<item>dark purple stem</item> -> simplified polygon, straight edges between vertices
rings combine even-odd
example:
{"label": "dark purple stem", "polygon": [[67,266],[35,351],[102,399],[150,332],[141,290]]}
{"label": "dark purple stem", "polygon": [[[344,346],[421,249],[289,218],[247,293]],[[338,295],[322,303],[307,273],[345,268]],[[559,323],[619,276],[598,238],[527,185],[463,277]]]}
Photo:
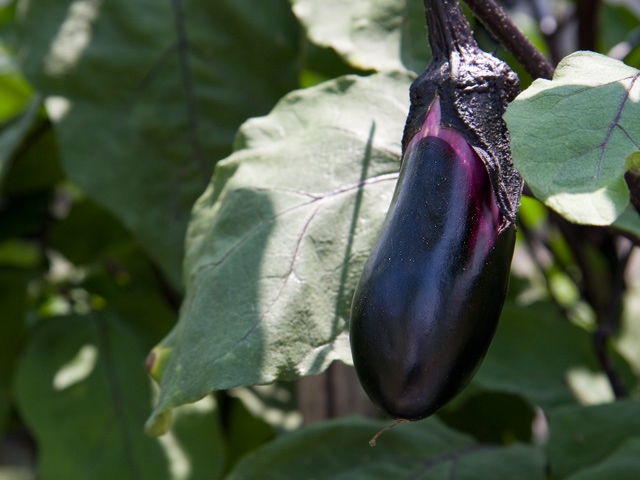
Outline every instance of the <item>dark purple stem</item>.
{"label": "dark purple stem", "polygon": [[423,0],[425,9],[429,38],[433,56],[437,60],[450,58],[450,54],[455,50],[459,50],[464,49],[469,50],[478,48],[469,25],[461,10],[456,0]]}

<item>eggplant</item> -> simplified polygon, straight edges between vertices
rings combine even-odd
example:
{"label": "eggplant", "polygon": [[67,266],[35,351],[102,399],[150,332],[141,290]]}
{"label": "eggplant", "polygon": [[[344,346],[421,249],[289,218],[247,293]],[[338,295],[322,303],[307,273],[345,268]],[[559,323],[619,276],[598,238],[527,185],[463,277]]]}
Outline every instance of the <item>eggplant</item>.
{"label": "eggplant", "polygon": [[453,0],[424,0],[433,58],[425,71],[410,88],[411,105],[404,132],[401,170],[389,211],[356,288],[351,309],[350,338],[353,360],[361,384],[372,401],[387,414],[400,420],[419,420],[433,414],[463,389],[477,370],[491,343],[506,296],[516,234],[515,217],[519,205],[523,182],[511,160],[508,132],[502,116],[508,104],[519,92],[518,78],[505,63],[479,49],[458,4]]}

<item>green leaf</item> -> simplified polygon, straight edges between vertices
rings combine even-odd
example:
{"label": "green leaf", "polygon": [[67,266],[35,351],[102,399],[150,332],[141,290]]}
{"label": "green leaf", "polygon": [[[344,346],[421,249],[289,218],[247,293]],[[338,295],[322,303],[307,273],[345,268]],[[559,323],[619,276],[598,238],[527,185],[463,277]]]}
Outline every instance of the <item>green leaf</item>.
{"label": "green leaf", "polygon": [[27,270],[2,267],[0,271],[0,433],[2,433],[6,425],[11,406],[11,384],[17,356],[25,335],[25,321],[27,293],[27,285],[32,273]]}
{"label": "green leaf", "polygon": [[[98,313],[81,317],[61,317],[44,320],[36,329],[26,350],[21,357],[15,380],[15,398],[22,416],[35,436],[39,449],[38,479],[98,479],[219,478],[225,455],[220,456],[222,441],[214,418],[209,418],[212,411],[211,405],[180,412],[176,417],[176,432],[164,440],[153,439],[143,434],[143,423],[150,407],[151,388],[143,367],[144,350],[121,319],[111,315]],[[198,437],[200,454],[185,450],[187,444],[195,444],[189,437]],[[177,474],[197,465],[207,468],[188,477]],[[186,434],[186,442],[179,439]]]}
{"label": "green leaf", "polygon": [[505,116],[511,135],[513,159],[520,172],[536,196],[546,204],[571,221],[584,224],[609,225],[621,214],[629,203],[629,191],[624,180],[624,172],[633,166],[628,160],[640,147],[640,72],[619,61],[591,52],[577,52],[565,58],[558,66],[552,81],[541,79],[537,80],[510,105]]}
{"label": "green leaf", "polygon": [[594,466],[581,470],[577,473],[567,478],[570,480],[606,480],[610,479],[621,480],[636,480],[640,471],[640,436],[638,436],[627,440],[616,450],[604,460],[600,463]]}
{"label": "green leaf", "polygon": [[544,462],[540,451],[535,447],[517,444],[507,447],[476,444],[467,436],[446,427],[434,418],[410,424],[401,424],[383,434],[378,440],[378,445],[372,449],[367,442],[377,431],[387,426],[384,422],[354,418],[348,418],[335,421],[323,422],[282,437],[242,460],[226,480],[262,479],[269,480],[296,478],[319,480],[323,479],[342,480],[357,478],[376,479],[404,478],[438,480],[456,480],[486,478],[508,478],[513,480],[544,479]]}
{"label": "green leaf", "polygon": [[34,95],[22,114],[16,120],[4,127],[0,133],[0,187],[2,184],[5,176],[9,168],[10,161],[18,148],[24,140],[35,122],[42,105],[42,98],[38,95]]}
{"label": "green leaf", "polygon": [[216,161],[229,154],[236,129],[246,118],[266,113],[283,94],[296,87],[299,28],[286,0],[154,1],[55,0],[43,2],[23,2],[20,19],[19,56],[28,79],[48,97],[46,105],[56,129],[63,166],[70,179],[118,217],[131,230],[176,286],[180,285],[184,236],[191,206],[205,188]]}
{"label": "green leaf", "polygon": [[82,265],[98,258],[110,249],[128,240],[130,236],[120,223],[108,212],[91,200],[86,199],[75,203],[65,218],[55,224],[51,229],[49,243],[69,260],[77,265]]}
{"label": "green leaf", "polygon": [[[588,407],[574,406],[551,411],[548,418],[550,434],[548,448],[550,467],[553,477],[558,479],[569,478],[574,479],[573,475],[587,468],[594,469],[589,475],[585,470],[585,477],[576,475],[575,480],[615,478],[636,478],[631,476],[618,477],[615,473],[622,460],[630,461],[629,456],[633,454],[637,466],[640,436],[640,403],[636,400],[626,400],[608,404]],[[608,472],[608,475],[596,476],[598,471]],[[636,466],[636,477],[638,471]]]}
{"label": "green leaf", "polygon": [[532,424],[535,413],[531,404],[522,397],[498,392],[480,392],[468,396],[464,395],[439,412],[439,418],[455,429],[469,433],[480,442],[486,443],[509,444],[515,441],[530,442],[532,433]]}
{"label": "green leaf", "polygon": [[306,27],[310,39],[317,44],[335,49],[349,63],[358,69],[379,71],[406,70],[421,72],[425,68],[430,57],[425,22],[424,6],[420,1],[390,0],[372,2],[368,0],[292,0],[294,12]]}
{"label": "green leaf", "polygon": [[534,405],[547,407],[576,402],[575,393],[570,382],[570,372],[579,370],[593,372],[600,370],[594,352],[592,338],[588,332],[568,322],[553,305],[544,304],[530,305],[524,308],[507,303],[504,308],[496,334],[485,359],[473,381],[475,385],[483,389],[506,392],[524,396]]}
{"label": "green leaf", "polygon": [[[4,123],[11,118],[19,114],[26,106],[32,96],[32,89],[18,69],[13,53],[11,53],[5,44],[0,39],[0,123]],[[6,7],[0,7],[0,35],[4,27],[3,23],[7,22],[7,16],[14,16],[7,11]]]}
{"label": "green leaf", "polygon": [[625,209],[612,225],[615,228],[624,232],[629,235],[636,237],[640,242],[640,213],[632,207],[628,207],[630,208]]}
{"label": "green leaf", "polygon": [[153,417],[176,406],[199,399],[212,390],[267,383],[321,372],[334,360],[352,361],[346,331],[353,290],[391,199],[399,166],[401,133],[408,108],[408,88],[412,78],[408,74],[378,75],[364,78],[349,76],[285,96],[269,116],[247,122],[239,132],[236,153],[218,165],[213,182],[196,204],[189,229],[185,265],[187,292],[178,326],[156,350],[158,361],[167,368],[151,368],[157,376],[162,376],[161,395]]}

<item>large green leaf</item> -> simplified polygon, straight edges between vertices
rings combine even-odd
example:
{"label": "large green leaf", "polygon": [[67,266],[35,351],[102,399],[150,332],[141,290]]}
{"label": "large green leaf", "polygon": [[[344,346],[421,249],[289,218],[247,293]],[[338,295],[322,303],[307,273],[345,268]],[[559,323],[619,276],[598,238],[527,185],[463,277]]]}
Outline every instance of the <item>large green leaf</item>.
{"label": "large green leaf", "polygon": [[[554,478],[560,479],[569,478],[577,480],[596,479],[626,479],[637,478],[638,459],[640,436],[640,403],[636,400],[627,400],[604,405],[587,407],[581,406],[567,407],[551,412],[549,416],[549,427],[550,435],[548,449],[550,468]],[[634,471],[628,468],[635,468],[635,476],[631,475]]]}
{"label": "large green leaf", "polygon": [[[15,380],[15,398],[24,419],[35,436],[39,451],[38,471],[40,479],[133,479],[155,479],[220,478],[224,463],[224,449],[211,407],[187,410],[176,416],[176,430],[165,440],[152,439],[143,433],[143,423],[150,407],[151,388],[143,368],[144,348],[121,319],[109,314],[97,313],[81,317],[63,317],[44,320],[35,331],[27,348],[21,357]],[[199,439],[196,445],[189,439],[194,436]],[[194,473],[193,465],[199,465],[201,470]],[[186,442],[179,438],[186,430]]]}
{"label": "large green leaf", "polygon": [[552,81],[541,79],[537,80],[510,105],[505,116],[511,135],[514,162],[536,196],[546,204],[571,221],[587,224],[606,225],[613,223],[629,203],[629,192],[624,179],[624,172],[640,161],[640,80],[640,72],[619,61],[591,52],[577,52],[565,58],[558,66]]}
{"label": "large green leaf", "polygon": [[399,425],[383,434],[378,440],[378,444],[373,450],[367,442],[377,431],[386,426],[384,422],[354,418],[321,423],[282,437],[243,459],[226,480],[252,480],[258,478],[266,480],[301,479],[320,479],[343,480],[358,478],[375,479],[421,479],[438,480],[487,479],[491,478],[516,480],[545,479],[543,455],[536,447],[514,444],[508,447],[476,444],[471,438],[446,427],[434,418],[421,422]]}
{"label": "large green leaf", "polygon": [[321,372],[335,359],[351,362],[346,328],[353,289],[389,205],[399,166],[401,133],[408,108],[408,88],[412,77],[406,74],[377,75],[366,78],[350,76],[287,95],[267,117],[251,120],[240,129],[236,153],[218,165],[213,182],[196,204],[188,233],[185,266],[187,293],[178,326],[155,351],[156,361],[152,370],[157,377],[162,376],[161,393],[155,415],[202,397],[212,390],[259,384]]}
{"label": "large green leaf", "polygon": [[383,71],[407,69],[416,72],[421,72],[426,67],[429,55],[424,7],[421,1],[391,0],[376,1],[364,0],[292,0],[293,10],[301,21],[307,28],[310,39],[317,44],[333,48],[349,63],[358,69]]}
{"label": "large green leaf", "polygon": [[299,27],[286,0],[218,0],[128,1],[77,0],[21,1],[19,56],[28,79],[49,97],[46,106],[55,124],[63,165],[70,179],[118,216],[148,250],[176,286],[180,284],[183,243],[190,209],[209,181],[215,162],[229,154],[236,128],[248,117],[266,113],[283,94],[296,87]]}

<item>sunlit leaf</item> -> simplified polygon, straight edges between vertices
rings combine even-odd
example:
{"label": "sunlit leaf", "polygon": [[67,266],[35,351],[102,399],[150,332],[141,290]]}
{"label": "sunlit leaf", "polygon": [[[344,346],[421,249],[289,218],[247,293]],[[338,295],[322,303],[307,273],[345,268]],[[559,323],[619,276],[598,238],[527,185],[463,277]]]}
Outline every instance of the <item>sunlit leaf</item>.
{"label": "sunlit leaf", "polygon": [[344,57],[347,62],[359,69],[385,71],[407,69],[419,73],[426,67],[430,52],[428,47],[424,8],[421,1],[389,0],[372,2],[368,0],[292,0],[293,10],[307,28],[310,39],[320,45],[331,47]]}
{"label": "sunlit leaf", "polygon": [[629,203],[629,191],[624,180],[624,172],[634,166],[640,157],[632,154],[640,150],[640,72],[619,61],[591,52],[577,52],[565,58],[558,66],[552,81],[541,79],[537,80],[510,105],[505,116],[511,134],[513,158],[518,169],[536,196],[546,204],[571,221],[584,224],[607,225],[613,223]]}
{"label": "sunlit leaf", "polygon": [[156,359],[165,368],[151,368],[157,377],[162,376],[161,393],[156,415],[178,405],[201,398],[211,390],[266,383],[321,372],[335,359],[351,362],[346,328],[353,289],[390,202],[399,166],[400,140],[408,105],[409,75],[379,75],[371,77],[345,77],[286,96],[269,116],[249,121],[241,130],[237,142],[238,151],[217,166],[215,179],[195,206],[189,230],[185,266],[187,293],[178,326],[155,351]]}

